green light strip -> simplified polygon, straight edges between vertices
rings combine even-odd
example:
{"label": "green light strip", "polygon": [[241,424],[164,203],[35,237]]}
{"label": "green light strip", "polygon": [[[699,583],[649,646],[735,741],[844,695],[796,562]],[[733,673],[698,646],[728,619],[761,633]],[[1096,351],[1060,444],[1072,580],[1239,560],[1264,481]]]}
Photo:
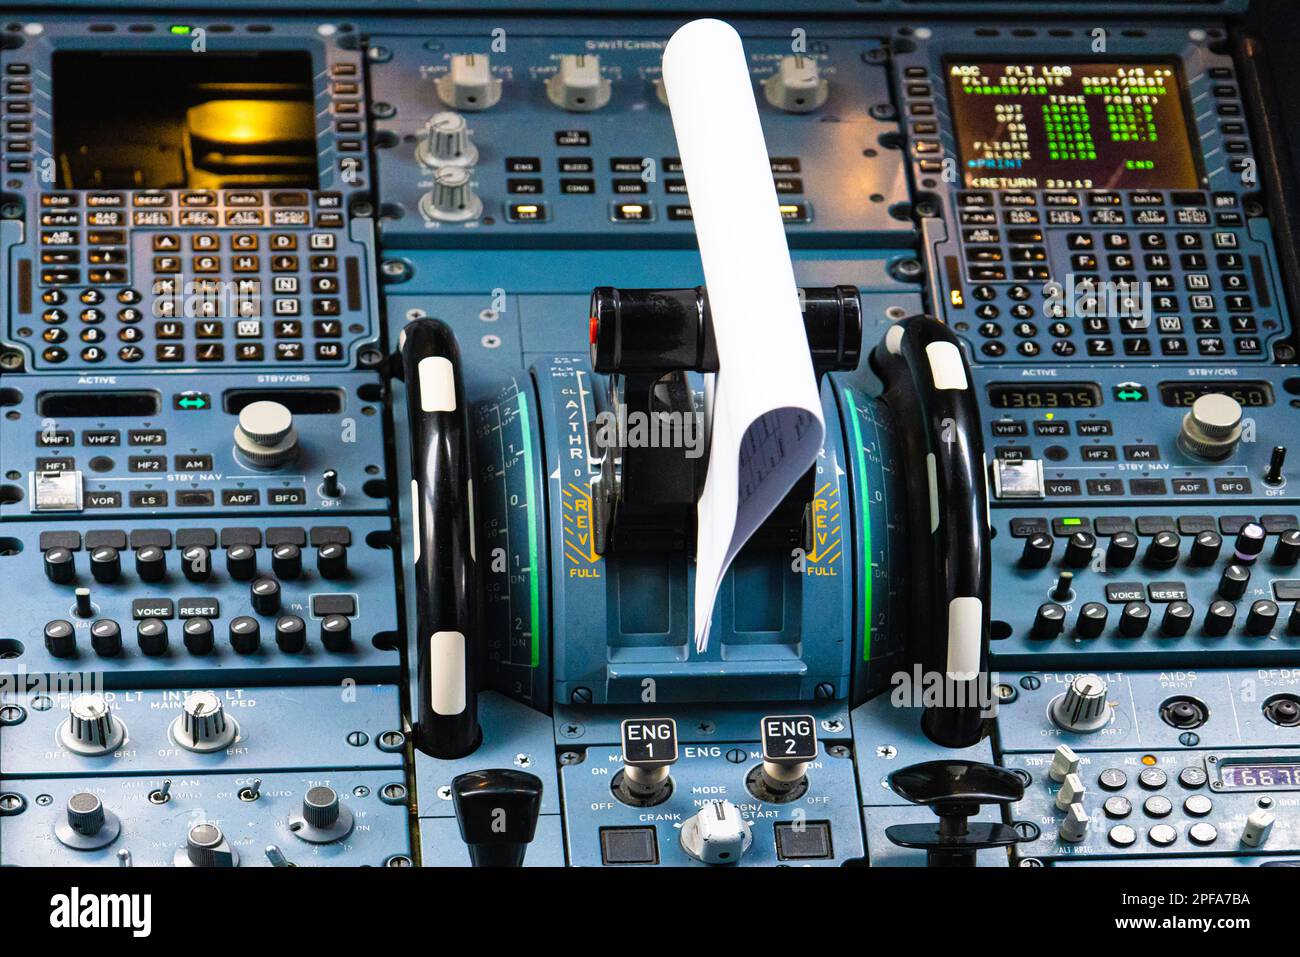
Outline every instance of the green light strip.
{"label": "green light strip", "polygon": [[539,566],[537,535],[534,508],[534,481],[531,428],[525,394],[521,392],[517,395],[521,422],[525,480],[527,488],[525,499],[528,516],[528,535],[530,614],[531,667],[538,667],[540,660],[540,623]]}
{"label": "green light strip", "polygon": [[873,576],[871,559],[872,549],[870,511],[867,493],[864,448],[860,427],[857,403],[852,391],[845,387],[844,392],[849,401],[857,464],[857,476],[861,505],[860,523],[863,533],[863,559],[862,566],[863,588],[863,661],[869,661],[872,639],[872,602]]}

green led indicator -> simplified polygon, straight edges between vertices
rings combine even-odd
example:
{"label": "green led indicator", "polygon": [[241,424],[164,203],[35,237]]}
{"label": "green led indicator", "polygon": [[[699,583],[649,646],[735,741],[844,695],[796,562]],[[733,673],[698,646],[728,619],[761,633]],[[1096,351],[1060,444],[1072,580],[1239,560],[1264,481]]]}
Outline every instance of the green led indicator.
{"label": "green led indicator", "polygon": [[540,612],[538,543],[534,510],[534,481],[531,431],[525,394],[521,392],[518,397],[522,435],[522,453],[525,475],[529,562],[530,633],[530,667],[538,667],[540,660]]}
{"label": "green led indicator", "polygon": [[170,25],[169,32],[174,35],[189,35],[191,32],[191,27],[184,25]]}
{"label": "green led indicator", "polygon": [[1066,526],[1078,526],[1083,524],[1083,520],[1080,518],[1068,517],[1062,519],[1062,524]]}
{"label": "green led indicator", "polygon": [[863,534],[864,573],[863,578],[863,661],[869,661],[872,637],[872,599],[873,577],[871,530],[864,449],[859,420],[860,416],[853,393],[846,387],[845,394],[849,404],[857,464],[857,475],[862,511],[860,524]]}

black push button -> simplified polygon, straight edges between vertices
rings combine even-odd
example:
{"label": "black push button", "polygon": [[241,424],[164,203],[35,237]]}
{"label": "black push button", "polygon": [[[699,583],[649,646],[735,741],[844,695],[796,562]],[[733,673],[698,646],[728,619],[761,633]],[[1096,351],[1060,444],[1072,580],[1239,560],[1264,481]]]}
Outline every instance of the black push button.
{"label": "black push button", "polygon": [[831,836],[831,827],[829,821],[810,821],[797,825],[792,822],[777,822],[774,827],[777,858],[781,860],[801,860],[828,859],[833,856]]}
{"label": "black push button", "polygon": [[600,829],[600,838],[602,863],[606,865],[653,865],[659,863],[656,829],[650,825],[639,827],[609,827]]}

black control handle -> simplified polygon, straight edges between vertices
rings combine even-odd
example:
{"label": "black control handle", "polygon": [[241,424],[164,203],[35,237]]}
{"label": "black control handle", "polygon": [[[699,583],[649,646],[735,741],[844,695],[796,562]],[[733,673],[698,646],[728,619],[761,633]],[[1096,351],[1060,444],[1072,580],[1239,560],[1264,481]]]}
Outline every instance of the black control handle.
{"label": "black control handle", "polygon": [[926,705],[922,727],[932,740],[947,747],[965,747],[979,741],[992,704],[988,670],[990,562],[988,497],[978,405],[969,369],[956,336],[946,325],[928,316],[913,316],[894,325],[873,352],[870,361],[886,386],[884,400],[898,418],[907,490],[912,593],[931,597],[912,606],[913,662],[919,663],[927,675],[943,675],[942,705]]}
{"label": "black control handle", "polygon": [[492,769],[465,773],[452,781],[452,800],[462,838],[468,847],[473,867],[522,867],[528,843],[533,840],[540,812],[543,784],[539,778],[529,773],[511,769]]}
{"label": "black control handle", "polygon": [[406,392],[412,468],[416,623],[418,690],[416,744],[424,752],[438,758],[456,758],[475,750],[481,737],[477,719],[477,665],[481,643],[472,507],[470,432],[457,343],[449,326],[435,319],[419,319],[403,328],[399,346]]}

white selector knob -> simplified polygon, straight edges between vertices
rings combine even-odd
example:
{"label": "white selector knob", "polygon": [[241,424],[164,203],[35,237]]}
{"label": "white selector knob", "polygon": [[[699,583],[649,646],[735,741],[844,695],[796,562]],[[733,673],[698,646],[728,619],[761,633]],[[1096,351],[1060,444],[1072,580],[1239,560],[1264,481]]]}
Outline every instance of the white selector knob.
{"label": "white selector knob", "polygon": [[230,845],[217,824],[209,822],[201,822],[192,826],[187,834],[185,846],[175,851],[173,859],[174,866],[183,867],[234,867],[239,865],[239,856],[237,850]]}
{"label": "white selector knob", "polygon": [[472,53],[452,55],[448,72],[437,80],[435,85],[439,97],[446,106],[456,110],[479,111],[489,109],[501,99],[502,82],[492,75],[489,55]]}
{"label": "white selector knob", "polygon": [[435,169],[446,167],[471,167],[478,161],[478,149],[469,141],[470,129],[464,116],[457,112],[444,111],[433,115],[424,128],[421,140],[416,149],[417,160],[424,165]]}
{"label": "white selector knob", "polygon": [[1048,773],[1050,779],[1058,783],[1064,782],[1067,775],[1075,774],[1080,766],[1080,760],[1075,752],[1067,745],[1059,745],[1055,752]]}
{"label": "white selector knob", "polygon": [[1086,788],[1080,776],[1072,773],[1066,776],[1056,796],[1055,803],[1058,810],[1066,810],[1073,804],[1082,802],[1086,792]]}
{"label": "white selector knob", "polygon": [[214,692],[204,690],[191,693],[184,700],[181,713],[172,724],[172,738],[182,747],[193,752],[206,753],[224,749],[236,739],[239,730],[236,722],[226,714],[221,700]]}
{"label": "white selector knob", "polygon": [[1203,459],[1218,460],[1229,457],[1235,450],[1242,436],[1242,407],[1238,401],[1227,395],[1219,393],[1210,393],[1197,398],[1183,418],[1179,441],[1183,449],[1193,455]]}
{"label": "white selector knob", "polygon": [[1255,848],[1263,846],[1269,837],[1275,821],[1275,815],[1264,809],[1257,809],[1248,816],[1242,833],[1241,842],[1247,846]]}
{"label": "white selector knob", "polygon": [[546,82],[547,95],[554,105],[568,111],[577,112],[589,112],[603,108],[610,99],[612,86],[611,81],[601,76],[599,56],[578,54],[561,56],[558,70]]}
{"label": "white selector knob", "polygon": [[680,837],[681,846],[693,858],[709,864],[728,864],[737,862],[752,844],[752,830],[750,822],[742,817],[739,810],[732,802],[725,800],[710,800],[682,826]]}
{"label": "white selector knob", "polygon": [[1051,705],[1051,717],[1064,730],[1082,733],[1094,732],[1105,726],[1111,720],[1112,708],[1107,699],[1108,691],[1105,681],[1096,674],[1082,674],[1075,677],[1064,694],[1057,697]]}
{"label": "white selector knob", "polygon": [[298,452],[298,435],[290,409],[278,402],[263,400],[249,403],[240,411],[234,435],[236,447],[249,464],[259,468],[275,468],[293,459]]}
{"label": "white selector knob", "polygon": [[1062,821],[1058,833],[1061,840],[1070,843],[1080,843],[1086,836],[1090,820],[1087,812],[1082,803],[1076,803],[1068,805],[1065,816]]}
{"label": "white selector knob", "polygon": [[763,81],[765,98],[773,106],[790,113],[806,113],[818,109],[828,98],[829,82],[821,77],[819,64],[815,58],[797,54],[782,57],[776,72]]}
{"label": "white selector knob", "polygon": [[71,701],[69,709],[69,716],[61,726],[59,734],[61,743],[71,751],[88,756],[108,754],[118,748],[125,740],[125,725],[112,714],[109,704],[102,695],[95,694],[82,694]]}
{"label": "white selector knob", "polygon": [[448,166],[440,168],[434,173],[434,188],[423,196],[419,206],[427,218],[447,222],[464,222],[477,219],[482,215],[483,207],[482,201],[473,191],[469,170],[461,167]]}

